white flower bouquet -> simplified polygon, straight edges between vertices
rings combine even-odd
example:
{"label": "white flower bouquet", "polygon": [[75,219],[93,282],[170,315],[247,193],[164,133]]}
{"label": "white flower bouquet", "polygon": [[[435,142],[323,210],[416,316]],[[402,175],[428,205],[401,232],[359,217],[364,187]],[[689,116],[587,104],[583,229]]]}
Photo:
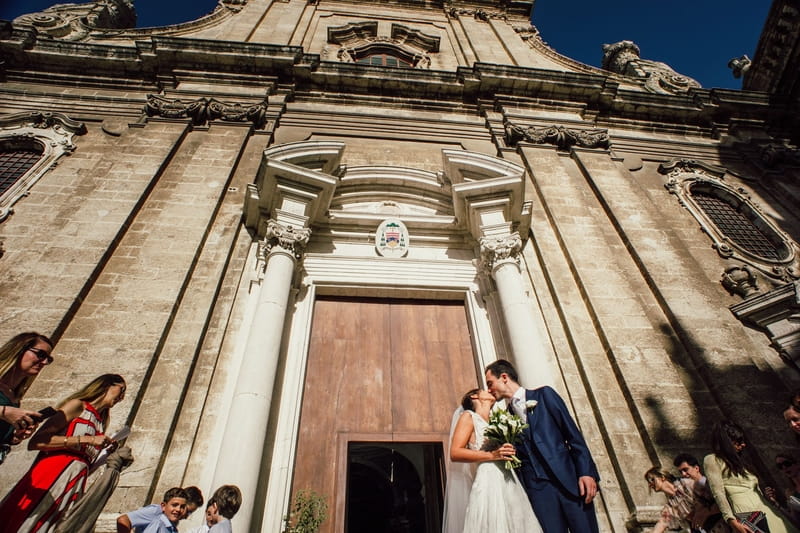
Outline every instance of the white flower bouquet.
{"label": "white flower bouquet", "polygon": [[[521,441],[522,431],[529,426],[520,417],[505,410],[496,410],[490,413],[489,424],[484,433],[486,442],[482,449],[489,451],[496,449],[505,443],[516,444]],[[505,461],[505,469],[510,470],[521,466],[521,461],[516,455]]]}

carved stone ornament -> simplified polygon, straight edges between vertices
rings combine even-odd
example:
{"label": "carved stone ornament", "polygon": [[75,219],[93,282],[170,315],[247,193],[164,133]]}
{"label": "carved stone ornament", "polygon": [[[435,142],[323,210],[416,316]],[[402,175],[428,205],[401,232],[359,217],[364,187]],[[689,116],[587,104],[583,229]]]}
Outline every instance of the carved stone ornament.
{"label": "carved stone ornament", "polygon": [[721,279],[722,285],[732,294],[736,294],[743,298],[747,298],[758,293],[758,278],[754,270],[746,265],[735,265],[725,269]]}
{"label": "carved stone ornament", "polygon": [[457,19],[461,16],[471,16],[479,21],[487,22],[491,19],[496,19],[507,20],[508,18],[507,14],[500,11],[482,9],[447,7],[446,12],[450,18]]}
{"label": "carved stone ornament", "polygon": [[75,121],[65,114],[34,111],[0,116],[0,143],[10,143],[15,145],[34,146],[42,149],[42,155],[35,165],[16,181],[0,197],[0,223],[13,212],[13,205],[27,194],[30,189],[42,175],[54,165],[61,156],[70,154],[77,148],[73,142],[74,136],[85,134],[87,130],[84,123]]}
{"label": "carved stone ornament", "polygon": [[31,26],[35,28],[41,33],[57,39],[72,41],[85,40],[94,30],[132,28],[136,26],[136,15],[132,0],[95,0],[94,2],[80,3],[58,4],[43,11],[20,16],[13,21],[16,26]]}
{"label": "carved stone ornament", "polygon": [[[666,189],[678,198],[680,204],[689,211],[712,241],[711,245],[723,259],[733,259],[743,264],[739,269],[752,268],[774,282],[786,282],[800,278],[800,260],[798,256],[798,245],[776,226],[774,222],[753,202],[748,191],[741,187],[733,187],[725,181],[726,169],[691,159],[675,159],[659,166],[659,172],[667,175]],[[752,224],[772,248],[766,250],[752,245],[752,239],[738,239],[736,227],[719,227],[694,196],[716,199],[726,203],[744,218],[742,224]],[[722,280],[727,288],[735,282]],[[743,272],[736,272],[736,276],[742,276]]]}
{"label": "carved stone ornament", "polygon": [[746,55],[742,55],[741,57],[729,59],[728,66],[732,71],[734,78],[738,79],[742,77],[749,69],[752,63],[751,59]]}
{"label": "carved stone ornament", "polygon": [[506,120],[505,124],[506,144],[513,147],[521,141],[537,144],[553,144],[560,150],[567,150],[573,146],[588,148],[608,148],[610,140],[606,129],[580,129],[568,128],[558,125],[538,127],[531,126],[526,128],[518,126]]}
{"label": "carved stone ornament", "polygon": [[490,272],[497,266],[504,263],[512,263],[519,266],[519,254],[522,248],[522,241],[519,233],[515,232],[511,234],[498,236],[484,237],[480,239],[480,248],[482,263],[485,269]]}
{"label": "carved stone ornament", "polygon": [[274,220],[268,220],[267,229],[264,239],[259,244],[258,254],[259,260],[266,264],[266,260],[273,249],[278,248],[290,253],[296,260],[300,260],[305,247],[311,235],[311,229],[307,228],[296,228],[289,226],[285,226]]}
{"label": "carved stone ornament", "polygon": [[170,99],[155,95],[149,95],[143,111],[149,116],[157,116],[165,118],[179,119],[188,118],[196,125],[202,125],[211,120],[220,120],[230,122],[252,122],[257,129],[262,129],[266,124],[267,101],[264,101],[254,105],[219,101],[215,99],[200,98],[192,101],[184,101],[180,99]]}
{"label": "carved stone ornament", "polygon": [[767,167],[774,168],[781,165],[794,166],[800,166],[800,150],[784,145],[770,143],[761,147],[760,154],[761,159]]}
{"label": "carved stone ornament", "polygon": [[541,35],[539,31],[535,26],[529,24],[527,25],[522,25],[514,26],[513,28],[516,33],[518,33],[523,41],[535,40],[542,41]]}
{"label": "carved stone ornament", "polygon": [[677,73],[667,64],[655,61],[640,59],[640,48],[631,41],[621,41],[616,43],[603,45],[604,56],[602,63],[602,68],[622,75],[641,79],[646,90],[659,94],[680,94],[685,93],[691,88],[698,88],[702,86],[693,79]]}

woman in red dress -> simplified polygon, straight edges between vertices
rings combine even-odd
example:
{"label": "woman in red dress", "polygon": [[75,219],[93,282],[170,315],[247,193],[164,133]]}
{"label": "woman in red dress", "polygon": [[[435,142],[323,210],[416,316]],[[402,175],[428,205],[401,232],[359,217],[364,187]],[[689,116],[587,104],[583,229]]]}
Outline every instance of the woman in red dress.
{"label": "woman in red dress", "polygon": [[110,409],[124,398],[126,387],[124,379],[117,374],[105,374],[95,379],[85,387],[69,397],[59,406],[60,412],[47,420],[30,440],[29,449],[40,451],[31,468],[0,503],[0,533],[44,533],[53,530],[65,513],[84,492],[89,466],[103,448],[114,444],[103,432],[108,423]]}

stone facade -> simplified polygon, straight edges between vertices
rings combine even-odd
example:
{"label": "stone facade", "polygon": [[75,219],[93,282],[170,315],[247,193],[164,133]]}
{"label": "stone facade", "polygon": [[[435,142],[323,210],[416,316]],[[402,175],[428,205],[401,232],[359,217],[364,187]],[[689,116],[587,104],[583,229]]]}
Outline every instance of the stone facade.
{"label": "stone facade", "polygon": [[[56,362],[39,376],[23,402],[36,408],[53,403],[101,372],[118,372],[128,379],[128,398],[113,411],[112,430],[129,423],[136,462],[124,475],[97,528],[112,532],[115,515],[156,500],[170,486],[195,484],[208,494],[220,483],[235,482],[246,489],[244,507],[234,522],[239,530],[278,532],[289,502],[305,359],[314,299],[319,295],[460,300],[468,311],[478,377],[484,364],[503,356],[516,361],[526,385],[551,383],[562,393],[589,443],[603,478],[597,507],[603,532],[644,531],[654,523],[661,496],[650,494],[641,474],[684,450],[701,456],[708,451],[707,430],[721,416],[736,420],[757,440],[762,478],[773,481],[772,456],[794,446],[779,414],[786,397],[798,384],[797,257],[800,234],[796,110],[777,114],[766,82],[747,91],[706,89],[663,64],[641,59],[633,42],[608,46],[604,70],[582,65],[551,50],[528,20],[533,2],[229,0],[201,20],[163,28],[133,29],[129,1],[99,0],[81,8],[60,6],[1,25],[0,36],[0,150],[24,142],[44,146],[41,162],[0,199],[0,332],[3,338],[33,328],[56,339]],[[402,220],[413,243],[404,257],[380,257],[374,246],[375,229],[388,217]],[[750,249],[702,202],[705,197],[735,208],[764,238],[763,248]],[[24,473],[33,455],[17,449],[0,470],[3,487]],[[398,59],[409,69],[358,62],[383,56]],[[334,508],[340,495],[326,495]]]}

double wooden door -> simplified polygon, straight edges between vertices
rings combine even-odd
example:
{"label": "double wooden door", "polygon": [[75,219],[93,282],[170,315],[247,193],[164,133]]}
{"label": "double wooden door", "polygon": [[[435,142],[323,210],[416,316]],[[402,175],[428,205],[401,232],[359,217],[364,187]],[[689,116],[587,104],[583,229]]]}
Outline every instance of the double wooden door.
{"label": "double wooden door", "polygon": [[[359,532],[355,524],[377,519],[362,513],[380,513],[377,504],[368,503],[347,507],[347,498],[379,497],[369,489],[349,487],[374,470],[376,486],[385,483],[387,493],[399,494],[400,473],[408,478],[419,477],[419,493],[411,497],[424,500],[427,527],[415,527],[416,531],[431,529],[441,500],[441,473],[435,459],[444,451],[453,411],[466,391],[477,386],[478,376],[463,302],[407,300],[319,298],[315,305],[302,405],[292,493],[303,488],[309,488],[326,497],[330,509],[329,518],[321,529],[322,533]],[[372,531],[404,531],[410,518],[386,518],[387,528],[370,527]],[[405,485],[403,498],[408,499],[409,488]],[[379,479],[381,469],[385,471],[384,480]]]}

